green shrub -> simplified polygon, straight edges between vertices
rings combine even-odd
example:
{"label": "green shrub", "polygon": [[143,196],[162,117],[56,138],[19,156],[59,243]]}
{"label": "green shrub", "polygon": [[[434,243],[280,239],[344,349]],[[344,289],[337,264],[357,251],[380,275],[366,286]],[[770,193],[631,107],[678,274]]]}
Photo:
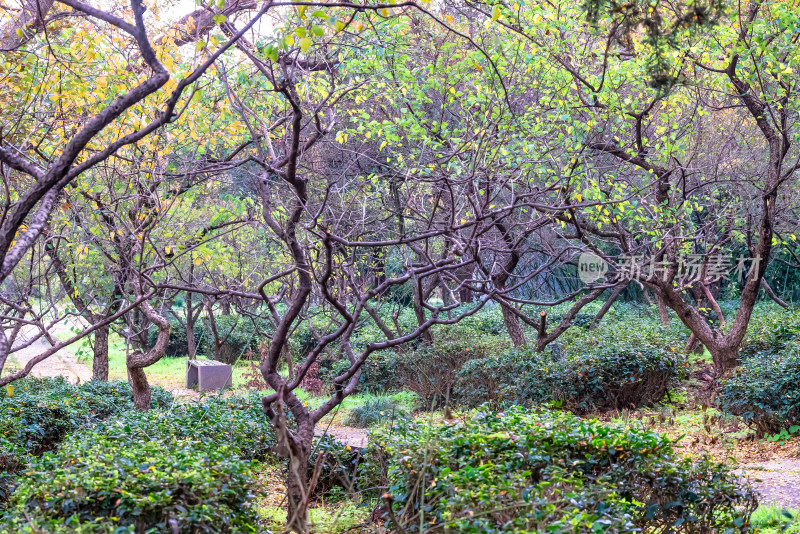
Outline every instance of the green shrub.
{"label": "green shrub", "polygon": [[117,526],[140,532],[152,528],[159,532],[172,530],[166,522],[174,519],[181,531],[202,532],[252,532],[253,517],[248,505],[247,487],[251,478],[251,460],[264,458],[275,442],[272,430],[255,395],[243,397],[208,397],[199,402],[176,404],[167,409],[154,409],[147,412],[128,410],[69,435],[57,452],[45,454],[41,459],[32,460],[23,477],[18,477],[16,491],[12,494],[8,515],[8,525],[23,524],[24,509],[39,528],[51,528],[58,524],[69,525],[73,532],[116,532]]}
{"label": "green shrub", "polygon": [[411,391],[418,395],[423,408],[429,409],[443,406],[448,402],[460,370],[466,361],[487,359],[490,355],[507,350],[511,343],[505,338],[489,336],[464,328],[448,328],[434,331],[434,342],[430,345],[421,345],[415,350],[410,350],[400,353],[385,351],[365,361],[360,382],[362,389],[372,392],[383,393],[402,390]]}
{"label": "green shrub", "polygon": [[[264,332],[269,332],[272,328],[268,321],[241,316],[220,314],[215,316],[216,326],[222,345],[222,359],[231,364],[248,350],[257,350],[260,342],[264,340]],[[165,356],[174,357],[186,356],[188,349],[186,330],[175,317],[169,319],[171,328],[168,344],[165,351]],[[213,355],[214,336],[206,321],[199,320],[195,323],[194,330],[197,354]],[[153,348],[157,339],[157,330],[153,325],[148,332],[148,348]]]}
{"label": "green shrub", "polygon": [[396,403],[389,398],[384,396],[369,398],[362,404],[353,408],[350,412],[345,420],[345,425],[358,428],[365,428],[373,426],[381,422],[393,420],[397,417],[404,415]]}
{"label": "green shrub", "polygon": [[[114,414],[134,409],[133,399],[129,383],[121,381],[108,382],[92,381],[75,386],[60,378],[27,378],[13,382],[11,389],[0,390],[0,435],[34,455],[54,449],[66,434],[84,426],[91,425]],[[161,387],[155,385],[152,389],[151,407],[155,408],[166,407],[172,403],[172,395]]]}
{"label": "green shrub", "polygon": [[317,483],[312,493],[313,498],[318,499],[323,497],[327,500],[335,500],[347,493],[351,493],[363,489],[358,478],[364,450],[357,447],[352,447],[339,441],[328,433],[315,438],[310,458],[309,471],[309,480],[317,470]]}
{"label": "green shrub", "polygon": [[[134,409],[132,394],[127,382],[118,381],[110,382],[92,381],[75,386],[60,378],[26,378],[16,381],[7,388],[0,389],[0,506],[4,505],[13,491],[16,476],[23,471],[33,457],[52,450],[70,433],[80,428],[92,425],[117,413]],[[164,408],[172,403],[172,395],[161,387],[153,387],[151,406]]]}
{"label": "green shrub", "polygon": [[405,532],[420,532],[420,528],[467,533],[531,532],[608,533],[639,531],[646,532],[745,532],[749,526],[749,517],[756,506],[755,495],[723,464],[715,464],[706,456],[694,462],[676,456],[669,438],[651,432],[603,425],[595,420],[587,421],[568,414],[527,412],[517,406],[504,413],[481,413],[468,421],[455,424],[411,422],[373,431],[371,441],[383,452],[395,520]]}
{"label": "green shrub", "polygon": [[223,397],[207,397],[197,402],[187,402],[175,405],[168,410],[152,410],[148,412],[127,411],[105,421],[77,435],[75,439],[86,440],[92,435],[124,443],[131,440],[148,440],[162,442],[167,445],[175,441],[188,440],[204,447],[226,446],[240,457],[247,459],[263,459],[274,444],[274,432],[261,407],[260,397],[254,393],[245,396]]}
{"label": "green shrub", "polygon": [[[185,327],[174,317],[168,318],[170,325],[170,332],[167,346],[165,352],[165,357],[185,357],[188,353],[188,343]],[[202,323],[199,320],[194,327],[194,331],[196,346],[196,352],[203,355],[206,352],[208,345],[207,333]],[[155,326],[151,326],[148,331],[148,339],[147,337],[148,348],[152,348],[155,344],[157,339],[158,331]]]}
{"label": "green shrub", "polygon": [[571,328],[541,354],[530,349],[516,350],[466,362],[460,370],[458,382],[454,389],[457,401],[467,406],[477,406],[485,402],[497,407],[516,404],[528,406],[555,401],[576,414],[597,410],[631,408],[660,401],[674,381],[685,374],[685,363],[679,349],[683,343],[684,332],[678,327],[662,327],[654,317],[638,317],[624,307],[594,330]]}
{"label": "green shrub", "polygon": [[663,398],[674,379],[680,376],[682,362],[677,353],[669,354],[644,346],[641,350],[621,350],[614,348],[595,349],[586,353],[554,359],[552,354],[527,351],[515,351],[484,359],[467,362],[460,371],[459,383],[455,389],[458,402],[468,406],[477,406],[486,401],[497,407],[516,404],[529,406],[554,401],[576,414],[597,410],[629,408],[655,403]]}
{"label": "green shrub", "polygon": [[164,442],[143,440],[122,443],[94,434],[91,440],[75,440],[67,443],[56,453],[47,453],[27,470],[12,498],[5,526],[12,531],[22,531],[23,527],[35,528],[39,531],[86,532],[170,532],[174,526],[182,532],[254,532],[255,516],[249,505],[250,498],[251,462],[239,459],[227,446],[201,447],[187,439],[164,446]]}
{"label": "green shrub", "polygon": [[[395,392],[402,390],[403,385],[401,380],[397,373],[397,359],[403,356],[391,351],[383,351],[371,354],[364,363],[359,381],[359,390],[378,394]],[[332,367],[332,372],[339,371],[337,364],[340,362],[335,362]],[[346,359],[342,365],[349,364]]]}
{"label": "green shrub", "polygon": [[762,353],[776,353],[782,351],[792,341],[800,338],[800,310],[786,310],[773,303],[759,303],[755,308],[751,316],[745,336],[740,347],[740,357],[745,360]]}
{"label": "green shrub", "polygon": [[759,506],[753,514],[751,518],[751,522],[760,532],[772,534],[772,533],[793,534],[800,533],[800,511],[796,510],[783,508],[773,503],[772,504]]}
{"label": "green shrub", "polygon": [[731,413],[742,416],[747,423],[755,427],[759,434],[776,433],[791,426],[800,424],[800,343],[793,343],[781,352],[763,351],[743,360],[733,376],[721,381],[721,389],[717,401],[722,409]]}
{"label": "green shrub", "polygon": [[[231,315],[215,315],[216,327],[221,342],[219,360],[228,363],[233,363],[239,359],[249,350],[258,351],[258,344],[266,340],[265,333],[272,331],[272,327],[267,321],[243,316]],[[206,321],[202,326],[203,340],[203,352],[211,357],[215,354],[213,350],[214,337]]]}

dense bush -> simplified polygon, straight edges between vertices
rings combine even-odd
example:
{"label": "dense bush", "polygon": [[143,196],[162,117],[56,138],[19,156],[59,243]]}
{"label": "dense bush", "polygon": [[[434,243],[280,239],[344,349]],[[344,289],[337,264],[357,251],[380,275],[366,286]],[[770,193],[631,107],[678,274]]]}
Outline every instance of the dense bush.
{"label": "dense bush", "polygon": [[360,448],[347,445],[326,433],[321,436],[315,438],[310,458],[308,477],[312,478],[316,472],[317,482],[313,489],[312,497],[318,499],[323,497],[329,501],[337,497],[363,489],[359,479],[364,450]]}
{"label": "dense bush", "polygon": [[145,532],[148,528],[158,532],[172,530],[171,520],[181,532],[253,532],[254,516],[249,507],[248,485],[251,478],[251,460],[264,457],[275,441],[256,397],[225,397],[206,398],[200,403],[176,404],[168,410],[156,409],[146,412],[129,410],[70,435],[58,450],[30,463],[12,496],[6,520],[8,528],[27,524],[28,518],[39,528],[55,532],[60,524],[69,532]]}
{"label": "dense bush", "polygon": [[57,453],[47,453],[27,470],[14,494],[6,521],[6,528],[12,531],[23,531],[24,526],[47,532],[115,533],[124,532],[253,532],[254,514],[248,506],[251,463],[236,457],[235,453],[223,444],[205,448],[187,439],[171,443],[166,447],[162,441],[132,440],[124,443],[93,434],[92,439],[68,441]]}
{"label": "dense bush", "polygon": [[483,413],[466,422],[455,424],[406,423],[389,430],[375,430],[370,441],[384,457],[396,524],[391,528],[420,533],[420,526],[461,533],[536,532],[592,533],[597,532],[746,532],[757,499],[726,467],[703,457],[695,462],[677,457],[668,438],[648,431],[617,428],[565,414],[540,414],[527,412],[517,406],[504,414]]}
{"label": "dense bush", "polygon": [[[220,314],[215,316],[216,326],[221,341],[221,360],[231,363],[237,359],[248,350],[257,351],[259,343],[265,340],[263,333],[271,330],[271,326],[268,321],[241,316]],[[176,318],[170,318],[170,335],[165,355],[177,357],[186,356],[188,347],[187,343],[186,330]],[[194,327],[194,331],[197,354],[214,355],[213,346],[215,339],[207,321],[199,320]],[[148,332],[148,348],[154,347],[157,337],[157,330],[153,325]]]}
{"label": "dense bush", "polygon": [[[15,381],[9,389],[0,390],[0,437],[26,449],[29,454],[36,455],[54,448],[66,434],[84,426],[93,424],[114,414],[133,409],[133,399],[129,383],[121,381],[108,382],[92,381],[75,386],[60,378],[27,378]],[[162,408],[170,405],[173,399],[171,394],[159,386],[153,386],[152,390],[151,407]]]}
{"label": "dense bush", "polygon": [[[165,350],[165,356],[170,357],[180,357],[187,356],[188,346],[186,331],[185,327],[174,317],[168,319],[170,324],[170,332],[167,346]],[[196,346],[196,352],[199,354],[205,353],[208,346],[208,335],[203,324],[199,320],[194,327],[194,331]],[[148,331],[148,348],[152,348],[155,344],[157,339],[158,331],[155,326],[151,326]]]}
{"label": "dense bush", "polygon": [[453,387],[456,383],[459,371],[465,362],[476,359],[486,359],[492,354],[506,350],[510,344],[508,339],[481,334],[465,328],[450,328],[437,330],[434,335],[434,342],[430,345],[422,345],[417,349],[398,353],[391,351],[385,351],[368,360],[364,365],[361,381],[361,389],[381,393],[406,389],[418,394],[423,408],[439,407],[447,403]]}
{"label": "dense bush", "polygon": [[781,351],[792,341],[800,338],[800,310],[786,310],[773,303],[760,303],[754,309],[749,322],[746,334],[740,348],[740,356],[743,360],[763,353],[776,353]]}
{"label": "dense bush", "polygon": [[551,353],[537,353],[530,351],[514,351],[484,359],[467,362],[460,371],[458,386],[454,389],[459,402],[468,406],[476,406],[488,401],[496,407],[517,404],[529,406],[540,403],[555,401],[574,413],[584,413],[595,410],[629,408],[653,403],[662,399],[681,370],[681,360],[676,353],[665,353],[648,346],[638,350],[613,347],[596,348],[555,359]]}
{"label": "dense bush", "polygon": [[540,354],[529,350],[514,350],[478,360],[469,361],[461,369],[455,391],[458,401],[468,406],[476,406],[488,401],[495,406],[526,405],[555,401],[574,412],[583,413],[594,410],[626,408],[649,404],[661,400],[674,380],[685,373],[685,363],[680,351],[687,333],[676,321],[667,326],[660,325],[656,318],[634,306],[620,305],[614,307],[599,326],[592,330],[572,327]]}
{"label": "dense bush", "polygon": [[[264,333],[271,331],[272,327],[268,321],[241,316],[220,314],[215,316],[216,327],[220,340],[219,360],[228,363],[233,363],[249,350],[257,351],[259,344],[265,340]],[[207,321],[202,324],[204,341],[203,352],[210,356],[214,356],[213,346],[215,339]]]}
{"label": "dense bush", "polygon": [[274,444],[274,433],[261,407],[260,397],[255,393],[246,396],[228,397],[205,397],[202,401],[177,404],[168,410],[152,410],[148,412],[128,411],[105,421],[80,434],[77,439],[86,440],[92,435],[102,436],[109,440],[116,440],[122,443],[132,440],[146,440],[159,441],[166,444],[186,439],[203,447],[224,445],[241,457],[248,459],[262,459]]}
{"label": "dense bush", "polygon": [[[64,378],[26,378],[14,382],[10,387],[0,390],[0,505],[4,505],[15,485],[14,479],[28,464],[31,458],[54,449],[66,435],[80,428],[94,424],[114,414],[133,409],[132,395],[129,384],[120,381],[110,382],[92,381],[76,386],[69,383]],[[172,402],[172,394],[159,387],[153,387],[151,404],[154,408],[169,406]]]}
{"label": "dense bush", "polygon": [[760,434],[778,432],[791,426],[800,424],[800,343],[792,343],[785,350],[778,352],[769,349],[744,359],[732,377],[721,381],[721,389],[717,400],[721,408],[731,413],[742,416],[747,423],[753,425]]}
{"label": "dense bush", "polygon": [[389,398],[384,396],[369,398],[362,404],[353,408],[350,412],[345,420],[345,425],[358,428],[367,428],[381,422],[391,420],[404,414],[397,404]]}

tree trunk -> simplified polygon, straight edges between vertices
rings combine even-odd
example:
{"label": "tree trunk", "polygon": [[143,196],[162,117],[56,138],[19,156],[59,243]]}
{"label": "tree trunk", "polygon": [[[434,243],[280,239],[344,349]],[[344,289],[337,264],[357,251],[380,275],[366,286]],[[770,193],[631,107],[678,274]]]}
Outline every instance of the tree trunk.
{"label": "tree trunk", "polygon": [[[459,269],[456,274],[457,278],[461,283],[472,278],[475,267],[474,263]],[[471,303],[474,297],[471,288],[463,284],[459,289],[459,298],[461,303]]]}
{"label": "tree trunk", "polygon": [[104,381],[108,381],[109,377],[109,336],[110,326],[106,325],[99,328],[94,331],[94,338],[92,376],[92,380]]}
{"label": "tree trunk", "polygon": [[718,377],[727,377],[735,370],[738,365],[738,350],[734,348],[721,346],[717,347],[711,346],[713,347],[707,347],[712,356],[715,370]]}
{"label": "tree trunk", "polygon": [[11,349],[11,343],[8,339],[3,328],[0,325],[0,377],[2,377],[3,370],[9,353]]}
{"label": "tree trunk", "polygon": [[[146,410],[150,409],[151,392],[144,369],[160,360],[163,356],[169,340],[170,324],[168,320],[157,313],[146,299],[140,304],[138,309],[146,316],[148,320],[157,326],[158,333],[155,345],[147,352],[138,351],[126,354],[126,363],[128,374],[128,379],[132,389],[134,404],[139,410]],[[134,278],[133,283],[136,297],[141,296],[143,292],[138,280]]]}
{"label": "tree trunk", "polygon": [[[413,306],[418,326],[423,325],[427,319],[424,308],[422,304],[424,298],[422,286],[422,282],[418,280],[414,284],[414,293]],[[433,343],[433,336],[430,329],[426,329],[422,334],[421,337],[424,342],[428,344]]]}
{"label": "tree trunk", "polygon": [[294,380],[294,369],[293,360],[291,352],[287,342],[282,348],[282,356],[286,362],[287,366],[288,375],[289,379]]}
{"label": "tree trunk", "polygon": [[526,345],[526,340],[518,316],[507,306],[501,304],[501,309],[505,326],[515,347],[521,347]]}
{"label": "tree trunk", "polygon": [[657,293],[655,293],[656,301],[657,301],[659,314],[660,322],[665,325],[669,324],[670,320],[667,306],[663,298]]}
{"label": "tree trunk", "polygon": [[135,367],[128,367],[128,380],[132,390],[134,406],[138,409],[144,411],[149,410],[151,403],[151,390],[145,373],[143,368]]}
{"label": "tree trunk", "polygon": [[288,501],[287,522],[287,528],[295,532],[304,534],[309,532],[307,516],[308,501],[306,497],[308,490],[308,472],[310,460],[310,444],[306,447],[302,446],[291,455],[287,480],[287,497]]}
{"label": "tree trunk", "polygon": [[[193,304],[193,293],[187,291],[185,304],[186,316],[186,323],[187,351],[189,359],[194,360],[196,357],[197,346],[194,332],[194,328],[199,314],[199,308],[196,316]],[[193,273],[193,268],[191,272]]]}
{"label": "tree trunk", "polygon": [[196,341],[194,333],[194,325],[190,325],[187,321],[186,333],[187,341],[187,351],[189,359],[193,360],[196,359]]}
{"label": "tree trunk", "polygon": [[627,286],[627,284],[620,284],[615,287],[607,301],[606,301],[593,320],[590,326],[590,330],[591,329],[595,328],[600,322],[604,316],[610,309],[613,304],[624,290]]}

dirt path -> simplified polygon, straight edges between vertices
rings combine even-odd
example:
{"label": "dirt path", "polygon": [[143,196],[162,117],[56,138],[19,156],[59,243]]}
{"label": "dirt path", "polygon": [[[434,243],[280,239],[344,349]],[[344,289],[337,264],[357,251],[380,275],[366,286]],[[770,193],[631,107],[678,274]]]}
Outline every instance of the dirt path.
{"label": "dirt path", "polygon": [[783,459],[744,465],[743,474],[750,481],[752,486],[759,494],[760,504],[767,505],[773,503],[780,506],[800,510],[800,460]]}
{"label": "dirt path", "polygon": [[[53,377],[62,376],[72,383],[85,382],[91,379],[92,375],[91,369],[85,365],[78,362],[77,357],[66,349],[62,349],[49,357],[38,363],[32,369],[30,375],[36,377]],[[22,368],[34,357],[51,348],[50,343],[42,336],[30,346],[15,352],[11,356],[18,367]],[[31,336],[20,333],[20,338],[15,345],[23,345]]]}
{"label": "dirt path", "polygon": [[333,426],[327,427],[327,425],[320,424],[316,429],[316,435],[321,435],[326,432],[338,441],[352,447],[362,448],[367,446],[368,439],[366,430],[351,427],[337,426]]}

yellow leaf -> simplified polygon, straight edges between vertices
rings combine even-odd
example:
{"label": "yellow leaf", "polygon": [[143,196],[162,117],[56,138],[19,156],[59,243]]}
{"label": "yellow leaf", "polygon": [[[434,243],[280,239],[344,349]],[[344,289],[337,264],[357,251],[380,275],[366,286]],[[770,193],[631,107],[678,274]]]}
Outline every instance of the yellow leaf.
{"label": "yellow leaf", "polygon": [[14,393],[14,388],[13,386],[9,384],[10,385],[6,385],[6,389],[8,397],[13,397]]}
{"label": "yellow leaf", "polygon": [[305,52],[310,48],[312,42],[310,38],[306,37],[304,37],[300,39],[300,46],[302,51]]}

